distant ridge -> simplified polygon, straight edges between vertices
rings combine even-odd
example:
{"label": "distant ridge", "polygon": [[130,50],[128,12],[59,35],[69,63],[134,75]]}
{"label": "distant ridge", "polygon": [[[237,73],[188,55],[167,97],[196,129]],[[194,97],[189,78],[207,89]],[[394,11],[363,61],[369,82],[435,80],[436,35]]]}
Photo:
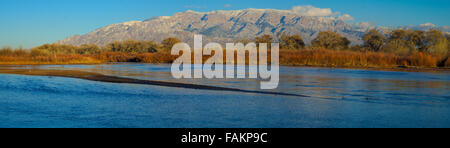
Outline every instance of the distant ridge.
{"label": "distant ridge", "polygon": [[[130,39],[139,40],[152,40],[158,42],[169,37],[175,37],[187,42],[192,42],[193,34],[202,34],[206,42],[212,41],[221,43],[232,42],[242,39],[253,39],[254,37],[266,34],[277,36],[284,32],[288,34],[300,34],[308,45],[321,31],[334,31],[348,38],[354,44],[358,44],[362,43],[360,39],[364,33],[373,28],[386,32],[390,30],[385,27],[375,27],[367,23],[347,23],[343,17],[321,16],[305,16],[294,12],[290,10],[262,9],[243,9],[245,10],[223,11],[200,12],[189,10],[189,11],[177,13],[172,16],[164,16],[156,17],[143,21],[133,21],[109,25],[84,35],[78,36],[73,36],[57,42],[57,43],[74,45],[89,44],[105,45],[113,41],[121,41]],[[428,30],[428,29],[435,28],[448,32],[450,31],[449,26],[437,27],[430,23],[417,26],[401,26],[401,28]]]}

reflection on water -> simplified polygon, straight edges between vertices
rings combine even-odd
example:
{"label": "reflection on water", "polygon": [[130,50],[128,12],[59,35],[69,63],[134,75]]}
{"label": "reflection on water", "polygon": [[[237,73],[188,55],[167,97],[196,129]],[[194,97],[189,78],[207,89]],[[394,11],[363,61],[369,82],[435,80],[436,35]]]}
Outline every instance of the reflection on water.
{"label": "reflection on water", "polygon": [[[376,71],[344,69],[283,67],[280,72],[280,84],[278,89],[271,91],[299,94],[307,94],[312,96],[321,97],[343,99],[374,99],[378,100],[387,99],[409,99],[409,101],[430,99],[445,100],[450,96],[449,90],[450,88],[450,75],[447,73],[422,73],[400,72]],[[110,75],[140,79],[201,84],[226,87],[237,88],[249,90],[259,90],[259,82],[262,80],[252,79],[175,79],[171,76],[170,69],[170,65],[131,64],[120,64],[118,65],[88,65],[42,66],[38,68],[55,69],[62,69],[79,70],[99,73]],[[246,67],[237,67],[241,69]]]}
{"label": "reflection on water", "polygon": [[[0,126],[10,126],[13,122],[17,126],[39,126],[34,124],[43,122],[42,126],[85,127],[115,127],[119,126],[132,127],[450,127],[450,73],[419,73],[320,68],[288,67],[281,67],[280,72],[280,85],[278,89],[272,91],[311,96],[311,98],[304,98],[281,96],[195,90],[124,84],[113,84],[63,78],[55,78],[3,75],[0,87],[2,91],[0,106],[6,106],[10,109],[0,109],[0,114],[9,116],[1,118]],[[172,78],[169,65],[133,64],[111,64],[109,65],[77,65],[25,67],[21,68],[66,69],[87,71],[117,76],[141,79],[199,84],[251,90],[259,90],[259,80],[253,79],[176,79]],[[17,119],[10,115],[15,114],[26,117],[31,124],[24,124],[24,117]],[[23,115],[28,112],[33,112],[37,110],[48,111],[35,115]],[[45,116],[48,120],[40,118]],[[76,119],[65,119],[71,117]],[[21,107],[28,107],[28,110]]]}

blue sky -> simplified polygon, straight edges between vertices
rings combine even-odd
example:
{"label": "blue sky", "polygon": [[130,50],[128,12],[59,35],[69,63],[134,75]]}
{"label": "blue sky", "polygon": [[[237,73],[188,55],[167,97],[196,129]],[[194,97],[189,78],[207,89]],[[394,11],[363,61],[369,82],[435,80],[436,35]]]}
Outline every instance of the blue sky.
{"label": "blue sky", "polygon": [[136,20],[143,20],[156,16],[170,16],[177,12],[189,10],[205,11],[218,10],[231,10],[251,8],[291,9],[292,7],[300,5],[311,5],[318,8],[329,8],[334,12],[339,12],[343,14],[349,14],[354,18],[355,22],[371,22],[378,25],[388,26],[409,25],[416,25],[430,22],[437,25],[450,25],[450,0],[0,0],[0,47],[7,46],[15,47],[22,46],[26,48],[37,46],[46,43],[51,43],[69,36],[87,33],[103,26],[110,24]]}

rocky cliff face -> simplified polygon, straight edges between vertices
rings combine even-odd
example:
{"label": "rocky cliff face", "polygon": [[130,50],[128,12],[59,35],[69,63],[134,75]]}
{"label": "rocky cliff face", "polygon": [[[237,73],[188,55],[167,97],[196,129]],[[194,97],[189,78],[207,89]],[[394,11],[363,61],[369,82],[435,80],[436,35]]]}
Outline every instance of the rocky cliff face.
{"label": "rocky cliff face", "polygon": [[300,34],[304,39],[307,44],[317,36],[320,31],[334,31],[346,37],[355,44],[361,43],[360,39],[363,34],[373,27],[371,25],[363,23],[355,24],[349,24],[339,17],[328,17],[304,16],[289,10],[257,9],[244,9],[246,10],[224,11],[201,12],[189,11],[178,13],[172,16],[167,16],[157,17],[143,21],[134,21],[110,25],[81,36],[75,36],[56,42],[59,43],[75,45],[90,44],[105,45],[113,41],[133,39],[136,40],[152,40],[158,42],[169,37],[175,37],[189,43],[192,42],[194,33],[204,35],[205,42],[217,42],[221,43],[237,41],[241,39],[253,39],[254,37],[266,34],[277,36],[284,32],[287,34]]}

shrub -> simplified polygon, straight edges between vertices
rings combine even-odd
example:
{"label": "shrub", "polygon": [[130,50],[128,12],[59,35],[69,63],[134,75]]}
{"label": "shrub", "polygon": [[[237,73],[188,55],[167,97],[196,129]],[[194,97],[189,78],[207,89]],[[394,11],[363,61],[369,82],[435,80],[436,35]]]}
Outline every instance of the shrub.
{"label": "shrub", "polygon": [[319,48],[331,49],[336,50],[341,50],[348,49],[349,46],[351,42],[346,38],[341,36],[340,34],[331,31],[328,31],[324,32],[320,32],[317,38],[312,41],[312,47]]}
{"label": "shrub", "polygon": [[80,46],[79,46],[76,51],[77,54],[97,54],[101,52],[101,50],[97,45],[93,44],[84,44]]}
{"label": "shrub", "polygon": [[374,29],[373,29],[368,32],[368,33],[363,36],[362,40],[364,41],[364,45],[368,50],[373,51],[380,51],[380,50],[385,43],[386,41],[386,37],[378,31]]}
{"label": "shrub", "polygon": [[170,51],[174,45],[181,42],[179,39],[175,38],[169,38],[165,39],[161,42],[163,52],[164,51]]}
{"label": "shrub", "polygon": [[295,35],[291,36],[287,35],[282,35],[280,41],[280,48],[282,49],[295,50],[299,50],[304,48],[305,46],[305,44],[301,36],[299,35]]}
{"label": "shrub", "polygon": [[0,55],[4,56],[7,55],[11,55],[13,53],[13,49],[10,47],[2,47],[4,48],[0,49]]}

